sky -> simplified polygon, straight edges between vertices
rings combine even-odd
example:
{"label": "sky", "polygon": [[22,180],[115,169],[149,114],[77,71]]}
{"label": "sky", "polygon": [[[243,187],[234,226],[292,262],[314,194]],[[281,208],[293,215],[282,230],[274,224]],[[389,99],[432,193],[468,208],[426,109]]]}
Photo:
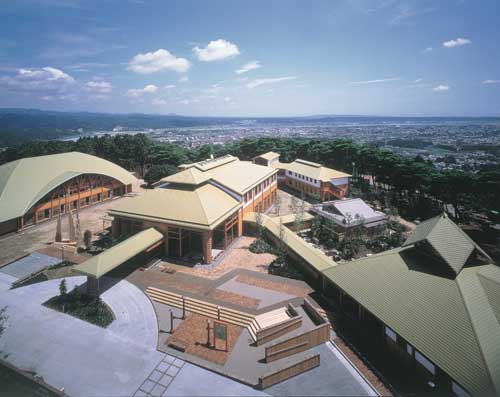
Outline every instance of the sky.
{"label": "sky", "polygon": [[3,2],[0,14],[0,107],[17,107],[67,111],[88,111],[122,113],[178,114],[200,116],[298,116],[313,115],[500,116],[500,1],[496,0],[264,0],[198,0],[11,0]]}

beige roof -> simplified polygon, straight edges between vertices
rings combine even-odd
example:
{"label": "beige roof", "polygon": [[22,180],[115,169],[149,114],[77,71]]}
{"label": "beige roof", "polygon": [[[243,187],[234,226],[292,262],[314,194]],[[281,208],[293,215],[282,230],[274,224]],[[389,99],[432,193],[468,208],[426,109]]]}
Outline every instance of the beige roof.
{"label": "beige roof", "polygon": [[270,152],[265,153],[257,156],[254,158],[261,158],[269,161],[280,157],[280,154],[275,152],[270,151]]}
{"label": "beige roof", "polygon": [[76,176],[84,174],[99,174],[111,177],[125,184],[133,184],[137,179],[126,170],[113,163],[95,156],[77,152],[65,153],[21,159],[0,166],[0,222],[22,216],[28,210],[48,193],[59,185]]}
{"label": "beige roof", "polygon": [[161,182],[165,182],[182,184],[197,185],[201,184],[207,181],[209,177],[205,173],[194,167],[189,167],[177,173],[161,179]]}
{"label": "beige roof", "polygon": [[141,196],[123,199],[113,208],[108,213],[113,216],[121,216],[167,223],[180,226],[209,230],[213,229],[222,221],[241,207],[241,203],[226,192],[210,184],[205,184],[198,187],[179,189],[159,188],[145,191]]}
{"label": "beige roof", "polygon": [[241,161],[237,158],[232,156],[225,156],[220,158],[192,164],[191,166],[178,173],[162,179],[163,182],[194,185],[198,185],[211,180],[239,194],[242,194],[271,175],[276,172],[274,169],[252,163],[248,161]]}
{"label": "beige roof", "polygon": [[163,235],[153,228],[149,228],[138,233],[101,253],[74,267],[75,271],[92,277],[99,278],[115,268],[163,239]]}
{"label": "beige roof", "polygon": [[322,166],[321,164],[311,162],[304,160],[298,159],[291,163],[279,163],[273,166],[274,168],[285,169],[308,177],[314,179],[326,182],[336,178],[350,177],[351,175],[346,173]]}
{"label": "beige roof", "polygon": [[[291,250],[301,257],[316,270],[320,272],[337,265],[337,263],[327,256],[320,250],[311,245],[291,230],[285,226],[283,226],[284,242]],[[265,228],[276,237],[280,237],[280,222],[279,217],[274,218],[263,214],[261,214],[263,227]],[[255,223],[255,212],[251,212],[244,215],[244,221]],[[283,224],[290,219],[284,217],[282,224]]]}

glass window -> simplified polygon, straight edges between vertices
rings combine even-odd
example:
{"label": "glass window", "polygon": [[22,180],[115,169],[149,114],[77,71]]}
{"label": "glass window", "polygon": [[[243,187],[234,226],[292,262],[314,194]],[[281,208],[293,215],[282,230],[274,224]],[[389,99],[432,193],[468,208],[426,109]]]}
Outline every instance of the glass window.
{"label": "glass window", "polygon": [[415,358],[417,362],[418,362],[432,374],[434,375],[435,373],[435,366],[425,357],[417,351],[415,349]]}

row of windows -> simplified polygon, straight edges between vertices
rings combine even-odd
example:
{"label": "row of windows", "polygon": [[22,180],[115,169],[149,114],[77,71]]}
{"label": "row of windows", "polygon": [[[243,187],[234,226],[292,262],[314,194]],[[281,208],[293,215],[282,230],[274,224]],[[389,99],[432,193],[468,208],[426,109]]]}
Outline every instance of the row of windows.
{"label": "row of windows", "polygon": [[317,184],[318,182],[318,180],[313,178],[308,177],[297,173],[295,172],[288,171],[288,175],[296,177],[296,178],[304,180],[308,182]]}
{"label": "row of windows", "polygon": [[289,180],[288,182],[290,186],[294,187],[298,190],[304,191],[304,192],[309,194],[313,194],[318,192],[318,188],[317,188],[303,184],[297,181]]}
{"label": "row of windows", "polygon": [[[406,351],[410,356],[414,356],[415,360],[433,375],[436,375],[436,366],[428,359],[412,346],[411,344],[404,341],[406,345]],[[455,395],[461,397],[469,397],[469,394],[459,385],[455,382],[452,381],[452,390]],[[396,333],[394,330],[387,326],[385,326],[385,335],[395,343],[398,343],[398,337],[403,341]]]}
{"label": "row of windows", "polygon": [[[60,214],[64,214],[66,210],[66,204],[61,204],[60,206],[52,208],[48,208],[37,212],[37,220],[39,221],[47,219],[58,216]],[[111,191],[107,191],[102,193],[100,193],[81,199],[79,205],[80,208],[85,207],[91,204],[99,202],[103,200],[109,199],[111,196]],[[78,207],[78,200],[72,200],[69,204],[71,210],[76,210]],[[114,189],[116,195],[122,194],[122,188]]]}
{"label": "row of windows", "polygon": [[248,202],[248,201],[252,200],[252,198],[256,196],[268,187],[274,182],[277,180],[277,176],[278,175],[274,174],[272,176],[261,183],[246,193],[245,192],[244,198],[244,202]]}

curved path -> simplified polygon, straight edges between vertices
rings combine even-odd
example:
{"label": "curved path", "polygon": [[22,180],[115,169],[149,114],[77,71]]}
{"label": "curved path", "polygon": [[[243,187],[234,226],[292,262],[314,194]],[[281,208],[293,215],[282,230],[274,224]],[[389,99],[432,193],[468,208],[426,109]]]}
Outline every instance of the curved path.
{"label": "curved path", "polygon": [[[7,306],[7,328],[0,338],[0,350],[2,357],[18,368],[34,371],[55,388],[63,388],[67,394],[74,396],[125,396],[154,394],[159,395],[193,395],[196,391],[200,395],[234,395],[247,396],[264,394],[249,387],[167,355],[156,350],[158,329],[156,315],[151,302],[139,289],[124,279],[102,294],[102,298],[112,309],[116,318],[108,328],[104,329],[73,317],[45,307],[41,304],[59,293],[60,279],[35,284],[12,290],[0,290],[0,307]],[[70,277],[66,279],[68,291],[86,282],[86,277]],[[202,384],[191,381],[198,377]]]}

